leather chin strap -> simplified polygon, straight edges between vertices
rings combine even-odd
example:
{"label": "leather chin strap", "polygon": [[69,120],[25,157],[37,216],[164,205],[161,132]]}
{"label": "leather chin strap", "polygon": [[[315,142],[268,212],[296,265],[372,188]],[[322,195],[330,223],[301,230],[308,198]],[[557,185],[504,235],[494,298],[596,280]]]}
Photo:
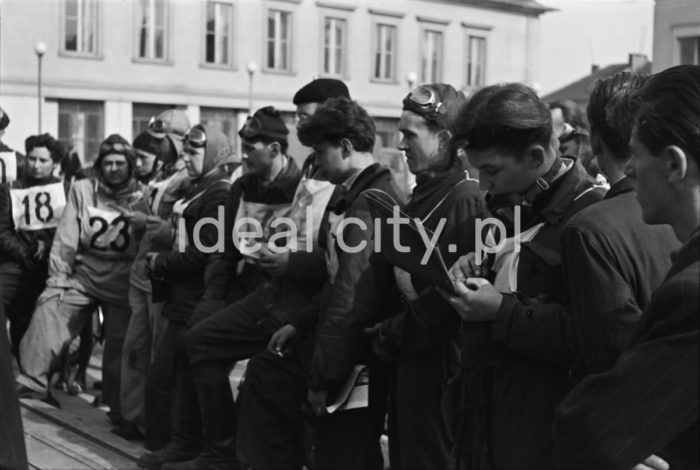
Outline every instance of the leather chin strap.
{"label": "leather chin strap", "polygon": [[526,191],[522,197],[522,206],[531,206],[538,196],[549,189],[552,182],[553,182],[563,165],[563,160],[559,157],[556,158],[549,170],[545,174],[540,177],[538,177],[534,184]]}

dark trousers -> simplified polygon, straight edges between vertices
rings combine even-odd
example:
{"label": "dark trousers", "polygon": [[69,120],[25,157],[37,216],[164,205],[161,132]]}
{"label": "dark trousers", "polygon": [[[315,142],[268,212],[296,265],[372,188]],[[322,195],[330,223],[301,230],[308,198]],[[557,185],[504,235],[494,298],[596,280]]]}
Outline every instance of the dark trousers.
{"label": "dark trousers", "polygon": [[168,321],[160,344],[155,354],[154,359],[147,376],[145,394],[145,431],[144,448],[154,451],[161,449],[169,442],[171,434],[171,416],[173,408],[173,391],[175,387],[176,371],[184,350],[183,341],[184,335],[188,328],[186,322]]}
{"label": "dark trousers", "polygon": [[309,361],[313,350],[313,338],[306,338],[295,347],[294,352],[283,358],[267,351],[261,352],[249,361],[245,380],[241,387],[238,447],[241,457],[257,470],[300,469],[306,461],[307,451],[313,446],[312,469],[382,469],[383,465],[380,443],[386,409],[386,373],[381,365],[373,364],[370,369],[370,386],[369,407],[338,412],[312,420],[301,410],[306,400]]}
{"label": "dark trousers", "polygon": [[[222,309],[194,326],[185,336],[185,347],[192,374],[193,384],[182,384],[176,393],[183,393],[183,399],[176,401],[177,408],[172,411],[179,415],[183,415],[198,405],[201,418],[201,431],[203,448],[202,457],[218,460],[232,461],[236,459],[235,448],[237,418],[228,376],[230,369],[237,361],[248,358],[265,349],[272,333],[280,327],[281,323],[270,316],[272,304],[266,292],[263,288],[254,292],[237,302]],[[194,425],[197,419],[188,418],[176,422],[183,425]],[[188,436],[193,430],[174,430],[174,435]]]}
{"label": "dark trousers", "polygon": [[392,462],[392,469],[408,470],[443,469],[454,469],[455,463],[450,451],[450,446],[442,414],[444,371],[443,363],[444,353],[442,348],[438,348],[426,354],[416,355],[405,354],[400,357],[396,366],[396,378],[392,393],[390,419],[390,442]]}
{"label": "dark trousers", "polygon": [[0,288],[6,315],[10,322],[10,336],[12,353],[18,357],[20,341],[24,334],[27,330],[34,310],[34,306],[38,297],[44,288],[46,279],[45,275],[37,276],[30,276],[18,270],[15,272],[0,272]]}
{"label": "dark trousers", "polygon": [[0,302],[0,324],[4,330],[0,332],[0,469],[24,469],[28,467],[22,423],[11,360],[10,348],[5,331],[6,319],[3,307]]}

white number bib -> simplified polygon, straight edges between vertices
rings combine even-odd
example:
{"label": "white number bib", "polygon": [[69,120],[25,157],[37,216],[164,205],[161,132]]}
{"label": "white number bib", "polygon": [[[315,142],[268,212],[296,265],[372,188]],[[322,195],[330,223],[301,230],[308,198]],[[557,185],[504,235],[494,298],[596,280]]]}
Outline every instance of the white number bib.
{"label": "white number bib", "polygon": [[17,177],[17,160],[15,152],[11,151],[12,152],[0,152],[0,183],[9,183],[15,181]]}
{"label": "white number bib", "polygon": [[92,207],[87,207],[89,218],[84,229],[85,235],[87,236],[90,249],[96,251],[115,254],[127,252],[133,244],[132,239],[133,238],[131,228],[129,223],[121,213]]}
{"label": "white number bib", "polygon": [[63,184],[59,182],[51,184],[22,189],[10,189],[12,204],[12,213],[14,224],[17,230],[28,231],[39,230],[56,227],[66,204]]}
{"label": "white number bib", "polygon": [[[262,228],[263,232],[262,236],[258,238],[241,235],[247,232],[256,232],[255,228],[253,224],[247,223],[240,224],[235,235],[238,242],[238,246],[244,246],[253,245],[257,242],[263,243],[267,241],[274,232],[276,230],[270,226],[275,219],[288,216],[291,208],[291,204],[269,204],[241,201],[236,216],[235,220],[238,221],[245,217],[251,218],[257,220]],[[285,231],[289,229],[288,224],[281,224],[279,231]],[[253,262],[249,258],[248,261]]]}

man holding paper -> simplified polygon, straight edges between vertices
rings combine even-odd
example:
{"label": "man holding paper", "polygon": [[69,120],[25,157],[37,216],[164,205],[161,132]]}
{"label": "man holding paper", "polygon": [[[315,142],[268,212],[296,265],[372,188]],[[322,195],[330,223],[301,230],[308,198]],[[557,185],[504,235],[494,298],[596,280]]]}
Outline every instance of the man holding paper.
{"label": "man holding paper", "polygon": [[568,371],[573,359],[569,298],[561,262],[560,239],[563,228],[571,216],[602,198],[602,193],[577,160],[558,155],[558,144],[552,136],[551,113],[533,90],[521,84],[505,84],[482,88],[459,113],[455,123],[455,145],[463,147],[471,164],[479,170],[481,188],[487,191],[487,207],[498,220],[492,224],[500,228],[488,245],[490,256],[479,266],[473,253],[460,258],[451,270],[458,296],[443,293],[467,325],[486,322],[491,326],[488,342],[475,353],[474,365],[465,379],[464,409],[474,410],[464,425],[469,434],[463,437],[467,462],[475,468],[498,468],[521,469],[548,468],[552,450],[551,428],[555,409],[570,387]]}

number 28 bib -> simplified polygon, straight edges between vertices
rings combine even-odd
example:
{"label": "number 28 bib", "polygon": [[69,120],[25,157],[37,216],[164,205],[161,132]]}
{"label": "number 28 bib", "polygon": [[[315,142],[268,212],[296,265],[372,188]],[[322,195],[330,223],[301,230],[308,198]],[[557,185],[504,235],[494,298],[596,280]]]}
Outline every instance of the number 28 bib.
{"label": "number 28 bib", "polygon": [[97,252],[117,254],[133,254],[134,248],[133,235],[129,222],[123,215],[118,212],[101,209],[93,207],[87,207],[89,217],[83,229],[83,240],[87,239],[90,251]]}
{"label": "number 28 bib", "polygon": [[39,230],[56,227],[65,207],[66,201],[63,184],[59,182],[58,183],[21,189],[11,189],[12,209],[13,220],[17,230],[26,231]]}

